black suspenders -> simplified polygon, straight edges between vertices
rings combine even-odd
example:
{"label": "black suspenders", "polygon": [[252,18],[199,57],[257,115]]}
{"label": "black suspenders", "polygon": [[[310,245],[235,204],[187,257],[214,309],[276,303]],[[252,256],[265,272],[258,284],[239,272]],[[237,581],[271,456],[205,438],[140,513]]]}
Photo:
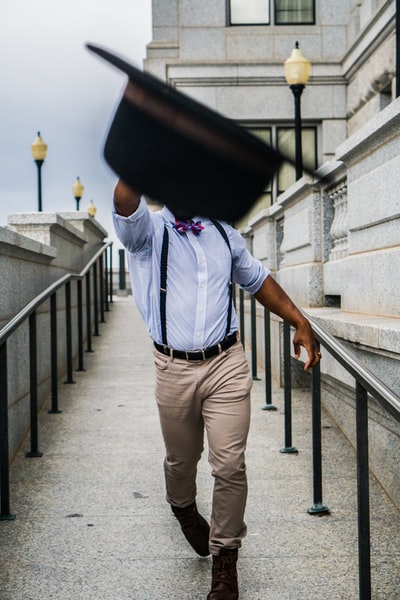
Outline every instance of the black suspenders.
{"label": "black suspenders", "polygon": [[169,238],[168,229],[164,224],[164,231],[162,247],[160,269],[160,313],[161,327],[162,341],[163,345],[167,346],[166,314],[166,296],[167,292],[166,288],[167,282],[167,266],[168,260]]}
{"label": "black suspenders", "polygon": [[233,299],[233,260],[232,251],[228,236],[223,226],[216,220],[212,219],[212,222],[220,233],[224,239],[228,247],[231,257],[231,266],[229,286],[229,300],[227,321],[227,325],[225,337],[229,336],[229,333],[231,326],[232,311]]}
{"label": "black suspenders", "polygon": [[[162,344],[167,347],[166,309],[167,279],[168,252],[169,246],[169,235],[167,226],[164,224],[164,232],[162,246],[160,266],[160,313]],[[233,298],[233,262],[232,251],[228,236],[223,226],[217,220],[211,220],[223,238],[227,245],[231,256],[231,269],[229,287],[229,300],[226,331],[225,338],[229,335],[231,325]]]}

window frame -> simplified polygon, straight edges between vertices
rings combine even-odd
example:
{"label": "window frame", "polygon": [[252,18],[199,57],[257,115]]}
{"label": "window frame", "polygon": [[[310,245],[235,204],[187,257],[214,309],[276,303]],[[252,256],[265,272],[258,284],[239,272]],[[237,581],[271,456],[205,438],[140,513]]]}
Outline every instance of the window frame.
{"label": "window frame", "polygon": [[[314,154],[315,162],[314,166],[310,166],[311,170],[316,170],[318,167],[318,127],[315,125],[302,123],[302,131],[310,130],[314,131]],[[295,135],[295,127],[290,125],[277,124],[273,129],[274,133],[273,140],[274,146],[279,152],[279,130],[291,130]],[[285,189],[279,190],[279,180],[280,170],[275,177],[276,181],[276,191],[277,197],[286,191]],[[304,166],[304,140],[302,140],[303,162],[303,168]],[[293,170],[295,171],[295,165],[292,165]],[[295,179],[291,186],[295,183],[296,179]],[[294,149],[294,156],[295,154],[295,147]]]}
{"label": "window frame", "polygon": [[232,12],[232,8],[231,6],[232,0],[228,0],[226,5],[227,9],[227,23],[229,27],[247,27],[245,26],[257,27],[270,26],[272,21],[271,14],[271,10],[272,0],[266,0],[268,3],[268,22],[262,22],[258,23],[250,22],[232,23],[231,20]]}
{"label": "window frame", "polygon": [[[286,121],[268,122],[249,121],[245,122],[237,122],[251,133],[253,133],[255,129],[270,130],[271,134],[271,145],[274,149],[278,149],[278,133],[279,129],[290,129],[294,131],[294,124]],[[320,138],[321,134],[320,127],[320,123],[314,121],[310,122],[303,122],[302,129],[311,129],[315,130],[314,143],[315,169],[317,169],[320,162],[320,158],[319,154],[320,148]],[[278,171],[269,185],[265,190],[265,194],[268,194],[270,198],[270,206],[276,203],[278,198],[284,191],[278,189],[279,177],[279,171]]]}
{"label": "window frame", "polygon": [[316,25],[316,0],[312,0],[313,21],[299,22],[290,22],[278,23],[276,17],[277,12],[276,5],[277,0],[268,0],[268,14],[269,22],[263,22],[257,23],[251,22],[231,23],[231,12],[232,14],[231,4],[232,0],[227,0],[226,7],[226,11],[227,27],[257,27],[274,26],[278,27],[285,26],[311,26]]}
{"label": "window frame", "polygon": [[316,1],[312,0],[312,4],[313,20],[304,22],[302,21],[295,21],[280,23],[277,22],[277,10],[276,5],[278,0],[273,0],[273,11],[274,25],[278,27],[285,26],[304,26],[311,25],[311,26],[316,24]]}

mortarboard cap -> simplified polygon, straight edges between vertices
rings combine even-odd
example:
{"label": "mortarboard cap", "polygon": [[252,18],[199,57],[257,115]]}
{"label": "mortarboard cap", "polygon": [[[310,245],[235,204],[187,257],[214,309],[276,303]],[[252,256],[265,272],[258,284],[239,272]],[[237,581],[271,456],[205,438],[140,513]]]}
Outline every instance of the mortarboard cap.
{"label": "mortarboard cap", "polygon": [[88,44],[87,48],[127,74],[129,79],[121,100],[116,110],[105,142],[104,155],[107,163],[120,178],[135,189],[168,206],[172,212],[178,211],[233,222],[245,215],[263,192],[285,159],[268,145],[231,120],[212,110],[146,72],[143,72],[120,57],[98,46]]}

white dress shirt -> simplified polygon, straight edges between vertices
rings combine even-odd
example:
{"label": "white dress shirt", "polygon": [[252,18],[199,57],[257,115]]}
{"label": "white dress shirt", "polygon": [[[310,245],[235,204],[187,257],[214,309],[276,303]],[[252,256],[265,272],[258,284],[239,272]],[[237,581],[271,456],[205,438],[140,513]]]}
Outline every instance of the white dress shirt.
{"label": "white dress shirt", "polygon": [[[229,302],[229,285],[231,269],[231,255],[225,240],[212,222],[205,217],[194,217],[194,221],[201,219],[204,229],[198,237],[191,231],[180,233],[173,228],[174,216],[166,206],[161,211],[150,212],[143,197],[138,208],[130,217],[124,217],[113,212],[115,231],[126,250],[134,298],[151,337],[157,343],[162,344],[160,313],[160,257],[165,224],[169,232],[169,246],[167,276],[166,320],[168,346],[177,350],[198,350],[217,344],[225,337]],[[257,293],[270,271],[251,256],[246,247],[244,240],[236,230],[227,224],[223,224],[231,245],[233,260],[233,281],[252,294]],[[237,316],[233,308],[230,334],[238,329]]]}

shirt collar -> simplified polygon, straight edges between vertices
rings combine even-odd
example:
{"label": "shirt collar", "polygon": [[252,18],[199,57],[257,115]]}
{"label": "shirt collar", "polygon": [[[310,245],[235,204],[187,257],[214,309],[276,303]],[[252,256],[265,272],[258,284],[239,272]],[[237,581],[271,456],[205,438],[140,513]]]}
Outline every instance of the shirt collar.
{"label": "shirt collar", "polygon": [[[167,206],[164,205],[160,212],[164,221],[169,224],[174,223],[175,221],[175,215],[169,210]],[[208,220],[204,217],[198,216],[199,215],[194,215],[192,219],[194,221],[202,220],[204,222]]]}

